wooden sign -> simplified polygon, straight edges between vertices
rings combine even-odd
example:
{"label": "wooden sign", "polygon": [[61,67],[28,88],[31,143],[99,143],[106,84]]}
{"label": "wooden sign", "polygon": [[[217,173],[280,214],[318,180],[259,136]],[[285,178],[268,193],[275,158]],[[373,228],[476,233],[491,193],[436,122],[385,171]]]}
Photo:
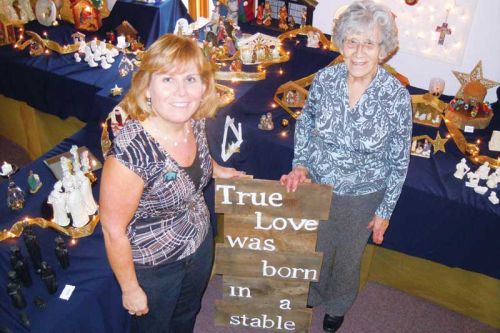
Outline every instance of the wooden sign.
{"label": "wooden sign", "polygon": [[326,220],[328,217],[332,193],[331,187],[327,185],[309,184],[301,184],[296,192],[287,193],[285,188],[278,181],[239,179],[228,179],[220,180],[218,179],[216,183],[216,194],[215,211],[218,213],[242,215],[254,215],[255,211],[260,211],[263,215],[272,216],[303,218]]}
{"label": "wooden sign", "polygon": [[317,232],[320,221],[328,218],[332,194],[331,186],[312,184],[301,184],[295,192],[287,193],[284,186],[275,181],[244,179],[217,179],[215,188],[216,194],[216,213],[224,213],[224,244],[217,244],[215,260],[215,272],[223,275],[223,300],[216,301],[216,325],[233,327],[252,328],[289,332],[309,332],[312,310],[306,308],[310,281],[318,281],[322,260],[322,254],[315,252]]}

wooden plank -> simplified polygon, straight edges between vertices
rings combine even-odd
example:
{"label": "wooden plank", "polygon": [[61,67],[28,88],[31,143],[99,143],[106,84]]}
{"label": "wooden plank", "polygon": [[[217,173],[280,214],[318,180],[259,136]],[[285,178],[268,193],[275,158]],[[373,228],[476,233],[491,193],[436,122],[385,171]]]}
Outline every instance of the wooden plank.
{"label": "wooden plank", "polygon": [[[273,229],[267,230],[261,230],[270,228],[272,218],[263,215],[258,227],[262,228],[258,230],[255,216],[251,216],[232,215],[226,214],[224,217],[224,243],[229,246],[254,250],[259,249],[269,251],[282,251],[287,252],[310,253],[315,252],[317,236],[317,230],[305,230],[303,227],[299,230],[294,230],[289,224],[284,231]],[[319,224],[319,220],[311,220],[307,223],[310,228],[310,226]],[[300,218],[295,222],[301,223]]]}
{"label": "wooden plank", "polygon": [[281,280],[304,281],[318,281],[322,259],[322,253],[310,253],[302,254],[286,252],[275,252],[259,251],[231,248],[221,244],[216,244],[215,268],[214,273],[241,277],[256,278],[264,278]]}
{"label": "wooden plank", "polygon": [[[237,328],[247,328],[264,329],[273,331],[284,332],[304,333],[309,332],[312,316],[312,309],[302,309],[282,310],[276,306],[256,305],[241,304],[237,302],[229,302],[221,300],[215,300],[216,311],[215,316],[215,325]],[[289,322],[293,322],[293,330],[292,326]]]}
{"label": "wooden plank", "polygon": [[327,185],[311,184],[304,183],[300,185],[296,192],[287,193],[284,186],[281,185],[279,181],[275,181],[254,179],[235,179],[216,179],[215,202],[215,211],[219,213],[245,215],[253,215],[257,211],[261,212],[265,215],[273,216],[303,218],[324,220],[328,219],[330,206],[332,195],[332,187]]}
{"label": "wooden plank", "polygon": [[309,288],[309,282],[302,282],[275,280],[260,278],[243,278],[225,275],[223,277],[223,299],[229,301],[237,301],[242,303],[268,305],[278,308],[280,304],[280,300],[289,300],[291,309],[306,308]]}

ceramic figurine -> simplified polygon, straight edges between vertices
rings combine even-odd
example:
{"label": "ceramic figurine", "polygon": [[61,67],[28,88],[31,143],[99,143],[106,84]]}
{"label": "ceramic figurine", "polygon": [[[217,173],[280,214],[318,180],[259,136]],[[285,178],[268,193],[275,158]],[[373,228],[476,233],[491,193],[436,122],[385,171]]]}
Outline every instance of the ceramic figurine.
{"label": "ceramic figurine", "polygon": [[470,168],[466,163],[466,159],[464,158],[462,158],[460,164],[459,162],[456,166],[456,170],[454,174],[454,177],[458,179],[463,179],[464,175],[468,173],[466,172],[469,172]]}
{"label": "ceramic figurine", "polygon": [[499,203],[499,199],[498,198],[496,192],[492,191],[489,196],[488,198],[490,202],[491,202],[495,205],[497,205]]}
{"label": "ceramic figurine", "polygon": [[478,174],[474,172],[471,172],[467,174],[467,176],[469,180],[466,184],[467,187],[471,187],[473,188],[477,187],[480,179]]}
{"label": "ceramic figurine", "polygon": [[306,24],[307,18],[307,9],[305,8],[303,8],[301,13],[301,17],[300,28],[304,28]]}
{"label": "ceramic figurine", "polygon": [[77,187],[80,191],[86,209],[87,215],[93,215],[96,213],[98,206],[95,201],[93,196],[90,179],[80,170],[75,173],[76,181],[80,184]]}
{"label": "ceramic figurine", "polygon": [[105,69],[105,70],[110,68],[113,66],[111,65],[106,61],[106,57],[101,57],[101,68]]}
{"label": "ceramic figurine", "polygon": [[264,5],[263,14],[263,21],[262,21],[265,26],[270,26],[272,23],[272,13],[271,6],[269,2],[270,1],[266,1]]}
{"label": "ceramic figurine", "polygon": [[9,162],[4,161],[1,167],[0,176],[7,177],[11,175],[14,171],[14,169],[11,164],[7,163]]}
{"label": "ceramic figurine", "polygon": [[488,188],[484,186],[476,186],[475,188],[474,186],[474,191],[479,194],[484,195],[488,190]]}
{"label": "ceramic figurine", "polygon": [[500,181],[500,168],[497,168],[493,173],[489,175],[487,180],[486,185],[491,189],[496,189],[497,186]]}
{"label": "ceramic figurine", "polygon": [[54,188],[49,195],[47,203],[52,206],[55,223],[59,225],[64,227],[70,225],[70,220],[67,213],[67,204],[68,194],[62,191],[62,181],[58,181],[54,184]]}
{"label": "ceramic figurine", "polygon": [[490,170],[489,164],[490,163],[486,161],[480,166],[476,172],[479,176],[480,179],[484,180],[488,179],[488,175]]}
{"label": "ceramic figurine", "polygon": [[68,193],[67,208],[71,216],[72,220],[72,225],[76,228],[82,227],[87,224],[89,220],[86,207],[81,193],[79,189],[74,182],[68,182],[64,184],[65,193],[66,192]]}
{"label": "ceramic figurine", "polygon": [[28,178],[28,183],[30,191],[30,193],[34,194],[35,193],[40,189],[43,184],[42,183],[40,180],[39,175],[32,172],[34,171],[30,170]]}

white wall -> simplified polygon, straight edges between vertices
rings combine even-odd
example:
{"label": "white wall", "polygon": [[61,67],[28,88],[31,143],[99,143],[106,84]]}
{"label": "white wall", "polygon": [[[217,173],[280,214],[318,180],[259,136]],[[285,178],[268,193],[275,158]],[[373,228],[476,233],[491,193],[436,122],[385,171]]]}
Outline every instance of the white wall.
{"label": "white wall", "polygon": [[[400,51],[388,63],[402,74],[408,77],[412,86],[427,89],[431,77],[439,77],[445,79],[445,94],[454,96],[460,86],[458,81],[452,73],[452,70],[469,73],[480,59],[482,60],[484,77],[500,83],[500,0],[478,0],[466,46],[463,59],[461,65],[454,65],[441,61],[421,57]],[[332,29],[332,22],[335,11],[341,6],[353,2],[348,0],[320,0],[314,14],[313,25],[326,33],[330,34]],[[496,100],[496,87],[488,90],[487,101],[492,102]],[[443,0],[419,0],[429,2]]]}

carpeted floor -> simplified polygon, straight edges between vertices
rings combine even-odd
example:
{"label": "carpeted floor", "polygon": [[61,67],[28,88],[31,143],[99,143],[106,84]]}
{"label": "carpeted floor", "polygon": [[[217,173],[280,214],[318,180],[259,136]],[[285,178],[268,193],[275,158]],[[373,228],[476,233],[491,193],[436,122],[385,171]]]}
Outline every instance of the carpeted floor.
{"label": "carpeted floor", "polygon": [[[357,299],[354,305],[345,318],[344,324],[338,332],[343,333],[492,333],[500,331],[487,325],[436,305],[389,287],[372,282],[368,283]],[[210,283],[203,299],[202,309],[197,319],[194,333],[236,333],[269,332],[264,330],[220,327],[215,327],[213,322],[215,312],[214,299],[222,299],[222,280],[221,276],[216,276]],[[314,308],[313,317],[310,333],[322,333],[322,322],[325,311],[321,308]]]}

